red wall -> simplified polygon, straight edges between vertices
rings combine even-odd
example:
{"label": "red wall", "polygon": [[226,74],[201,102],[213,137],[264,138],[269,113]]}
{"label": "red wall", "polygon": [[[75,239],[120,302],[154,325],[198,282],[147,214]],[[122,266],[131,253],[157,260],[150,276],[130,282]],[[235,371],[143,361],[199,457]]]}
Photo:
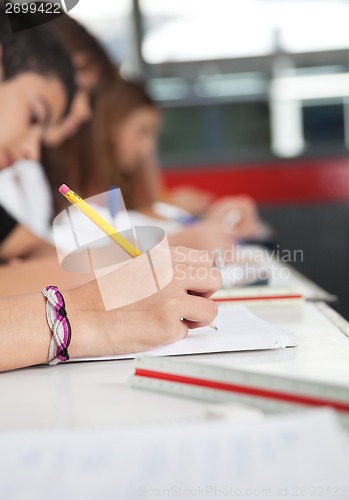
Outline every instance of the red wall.
{"label": "red wall", "polygon": [[258,203],[273,204],[289,204],[325,202],[332,203],[349,202],[349,159],[339,158],[335,159],[285,161],[278,163],[273,163],[234,165],[215,165],[205,166],[201,168],[183,167],[164,171],[167,187],[174,187],[180,185],[191,185],[214,193],[218,195],[241,194],[247,194],[253,197]]}

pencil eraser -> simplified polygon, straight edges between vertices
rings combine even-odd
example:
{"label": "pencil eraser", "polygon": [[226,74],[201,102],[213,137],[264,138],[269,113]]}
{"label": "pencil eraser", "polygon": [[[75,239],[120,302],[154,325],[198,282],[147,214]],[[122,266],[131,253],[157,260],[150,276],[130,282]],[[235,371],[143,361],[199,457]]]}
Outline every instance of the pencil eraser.
{"label": "pencil eraser", "polygon": [[64,195],[70,190],[68,186],[64,184],[62,184],[59,188],[59,192],[63,195]]}

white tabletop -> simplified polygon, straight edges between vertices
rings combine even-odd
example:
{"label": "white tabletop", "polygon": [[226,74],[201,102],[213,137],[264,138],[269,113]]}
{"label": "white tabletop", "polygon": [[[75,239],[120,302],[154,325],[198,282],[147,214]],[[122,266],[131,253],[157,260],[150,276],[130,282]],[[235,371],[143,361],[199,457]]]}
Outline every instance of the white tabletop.
{"label": "white tabletop", "polygon": [[246,277],[250,280],[260,278],[262,272],[267,273],[269,277],[269,287],[293,289],[303,295],[307,301],[322,301],[328,303],[332,303],[336,301],[336,297],[323,289],[294,268],[295,260],[303,258],[296,253],[288,255],[278,249],[273,252],[269,252],[263,247],[255,245],[243,245],[236,250],[234,257],[235,263],[225,265],[223,269],[224,282],[228,285],[229,283],[238,284],[240,277]]}
{"label": "white tabletop", "polygon": [[[1,409],[0,416],[0,429],[24,429],[62,427],[86,428],[95,427],[118,427],[122,425],[157,424],[178,421],[204,420],[213,408],[214,404],[154,393],[130,388],[127,383],[134,370],[134,362],[130,360],[76,363],[54,366],[38,366],[0,374]],[[267,372],[278,373],[285,373],[297,370],[305,374],[324,369],[329,371],[344,370],[349,374],[349,339],[323,313],[320,309],[326,310],[327,306],[306,303],[303,307],[282,305],[274,306],[254,306],[253,311],[260,316],[295,333],[299,347],[267,351],[206,355],[201,359],[232,357],[234,362],[262,366]],[[343,319],[341,327],[348,324]]]}

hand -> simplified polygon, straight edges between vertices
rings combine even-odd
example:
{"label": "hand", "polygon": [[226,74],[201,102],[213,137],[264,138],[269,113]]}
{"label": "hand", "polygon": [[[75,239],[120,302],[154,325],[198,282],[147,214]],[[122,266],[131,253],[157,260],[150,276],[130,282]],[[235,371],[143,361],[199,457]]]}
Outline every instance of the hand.
{"label": "hand", "polygon": [[[63,291],[68,315],[72,329],[72,339],[69,349],[70,358],[136,352],[157,347],[184,337],[190,328],[207,325],[211,323],[217,313],[217,306],[209,298],[221,285],[222,280],[219,272],[212,267],[212,261],[207,253],[183,248],[175,248],[171,254],[174,273],[172,281],[162,291],[134,304],[106,312],[96,280],[77,288]],[[4,371],[47,362],[51,334],[47,324],[45,312],[45,301],[41,293],[33,293],[7,297],[0,299],[0,336],[1,340],[0,361],[0,371]],[[110,273],[115,279],[115,293],[123,293],[123,285],[117,278],[119,273]],[[129,278],[139,285],[137,272],[132,276],[131,268]],[[132,261],[135,270],[139,271],[138,257]]]}
{"label": "hand", "polygon": [[109,355],[143,351],[176,341],[186,336],[189,328],[205,326],[211,323],[217,314],[217,305],[208,298],[221,286],[222,280],[219,271],[213,268],[213,261],[207,252],[181,248],[172,249],[173,278],[169,285],[159,292],[139,302],[117,309],[105,311],[96,281],[64,293],[73,334],[70,352],[71,357]]}
{"label": "hand", "polygon": [[261,222],[259,217],[257,205],[253,199],[244,195],[234,196],[224,197],[212,204],[207,210],[205,214],[205,220],[209,221],[224,222],[232,229],[236,238],[252,238],[258,236],[260,228]]}
{"label": "hand", "polygon": [[194,215],[201,215],[208,207],[212,200],[215,195],[195,188],[183,186],[172,190],[171,191],[168,201],[170,203],[189,212]]}
{"label": "hand", "polygon": [[208,250],[212,255],[212,252],[218,249],[226,253],[231,252],[233,247],[235,233],[235,229],[229,228],[230,226],[223,221],[209,220],[203,220],[185,228],[177,233],[168,236],[168,240],[171,245],[182,245],[198,249],[203,249]]}

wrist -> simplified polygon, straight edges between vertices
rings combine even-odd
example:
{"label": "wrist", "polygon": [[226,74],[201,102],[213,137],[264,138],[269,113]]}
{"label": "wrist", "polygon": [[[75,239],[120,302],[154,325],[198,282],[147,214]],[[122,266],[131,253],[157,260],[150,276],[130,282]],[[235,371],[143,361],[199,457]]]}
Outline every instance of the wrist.
{"label": "wrist", "polygon": [[76,295],[76,290],[68,290],[63,292],[64,299],[66,304],[66,309],[71,328],[71,340],[69,348],[69,354],[70,358],[76,358],[91,355],[90,349],[93,349],[91,331],[85,323],[84,316],[85,311],[80,310],[78,306],[78,301]]}
{"label": "wrist", "polygon": [[110,340],[111,335],[108,329],[107,316],[108,312],[99,309],[93,309],[90,296],[87,304],[84,298],[84,294],[81,294],[81,288],[69,290],[64,292],[64,296],[66,304],[66,308],[71,327],[72,333],[69,354],[71,358],[108,355],[113,353],[113,349]]}

